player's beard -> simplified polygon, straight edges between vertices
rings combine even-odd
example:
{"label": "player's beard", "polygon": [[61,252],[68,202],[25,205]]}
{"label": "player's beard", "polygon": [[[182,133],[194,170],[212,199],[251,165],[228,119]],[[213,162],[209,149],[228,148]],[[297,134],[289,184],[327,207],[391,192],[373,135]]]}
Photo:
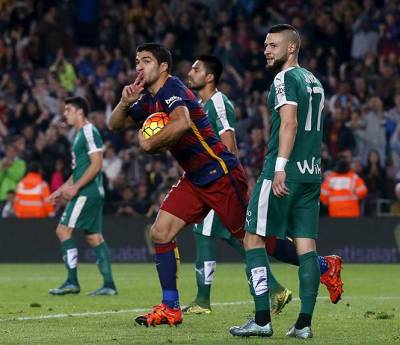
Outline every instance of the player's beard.
{"label": "player's beard", "polygon": [[275,74],[281,71],[283,66],[287,61],[288,60],[288,56],[289,55],[285,54],[284,55],[278,58],[274,58],[274,61],[272,65],[267,65],[266,67],[268,71],[274,74]]}
{"label": "player's beard", "polygon": [[157,76],[158,75],[154,76],[150,75],[145,79],[144,84],[144,88],[147,89],[153,85],[155,83],[156,83],[160,76],[159,75]]}
{"label": "player's beard", "polygon": [[200,91],[202,89],[206,86],[206,83],[205,82],[201,83],[195,84],[189,80],[188,84],[191,89],[196,91]]}

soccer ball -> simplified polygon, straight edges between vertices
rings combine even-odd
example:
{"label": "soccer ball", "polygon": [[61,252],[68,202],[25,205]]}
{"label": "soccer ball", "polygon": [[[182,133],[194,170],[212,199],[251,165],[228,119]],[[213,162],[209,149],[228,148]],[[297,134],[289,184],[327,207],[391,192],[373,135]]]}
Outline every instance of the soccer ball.
{"label": "soccer ball", "polygon": [[157,133],[169,122],[170,118],[169,118],[168,114],[167,114],[163,112],[156,112],[147,117],[147,118],[144,122],[142,128],[143,138],[147,139]]}

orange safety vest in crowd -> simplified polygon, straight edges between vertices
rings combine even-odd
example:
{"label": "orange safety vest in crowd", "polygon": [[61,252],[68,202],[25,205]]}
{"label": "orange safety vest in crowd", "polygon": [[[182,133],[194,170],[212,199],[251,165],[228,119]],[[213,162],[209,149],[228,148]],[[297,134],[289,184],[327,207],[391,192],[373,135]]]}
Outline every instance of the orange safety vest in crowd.
{"label": "orange safety vest in crowd", "polygon": [[368,191],[364,182],[355,172],[350,171],[346,173],[342,173],[332,172],[326,176],[321,186],[321,190],[320,201],[324,204],[328,206],[328,212],[331,217],[360,217],[360,200],[366,197]]}
{"label": "orange safety vest in crowd", "polygon": [[50,194],[50,190],[48,184],[42,179],[41,174],[30,172],[21,180],[17,186],[14,204],[15,213],[17,218],[45,218],[50,216],[54,216],[54,208],[50,203],[46,201]]}

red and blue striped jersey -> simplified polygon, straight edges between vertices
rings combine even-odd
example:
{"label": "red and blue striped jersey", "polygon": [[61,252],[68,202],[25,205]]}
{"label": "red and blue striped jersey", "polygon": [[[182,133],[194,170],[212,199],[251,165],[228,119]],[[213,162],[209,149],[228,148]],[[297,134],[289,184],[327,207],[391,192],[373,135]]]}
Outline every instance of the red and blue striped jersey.
{"label": "red and blue striped jersey", "polygon": [[128,109],[127,114],[135,121],[142,121],[149,115],[156,112],[163,112],[170,114],[176,107],[181,106],[187,107],[190,114],[191,122],[191,127],[179,140],[174,146],[169,148],[171,152],[181,166],[192,183],[199,186],[203,186],[208,184],[225,175],[239,164],[239,162],[235,155],[230,152],[217,136],[213,130],[208,118],[194,93],[189,89],[176,77],[170,76],[159,90],[156,95],[152,96],[149,92],[144,93],[143,96]]}

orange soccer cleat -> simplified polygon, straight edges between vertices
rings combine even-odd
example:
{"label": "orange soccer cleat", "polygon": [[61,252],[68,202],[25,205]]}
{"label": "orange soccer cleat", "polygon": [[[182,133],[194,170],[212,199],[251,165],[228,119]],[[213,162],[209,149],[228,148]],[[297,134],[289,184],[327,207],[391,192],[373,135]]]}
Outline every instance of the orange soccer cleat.
{"label": "orange soccer cleat", "polygon": [[151,325],[156,326],[162,324],[168,324],[171,326],[181,324],[183,320],[181,308],[177,309],[171,308],[164,304],[160,304],[155,306],[151,312],[141,316],[138,316],[135,320],[137,324],[143,325],[147,327]]}
{"label": "orange soccer cleat", "polygon": [[334,255],[324,257],[328,263],[328,271],[323,274],[320,278],[320,282],[326,286],[329,292],[331,302],[334,304],[338,303],[344,290],[343,289],[343,283],[341,277],[342,261],[341,257]]}

